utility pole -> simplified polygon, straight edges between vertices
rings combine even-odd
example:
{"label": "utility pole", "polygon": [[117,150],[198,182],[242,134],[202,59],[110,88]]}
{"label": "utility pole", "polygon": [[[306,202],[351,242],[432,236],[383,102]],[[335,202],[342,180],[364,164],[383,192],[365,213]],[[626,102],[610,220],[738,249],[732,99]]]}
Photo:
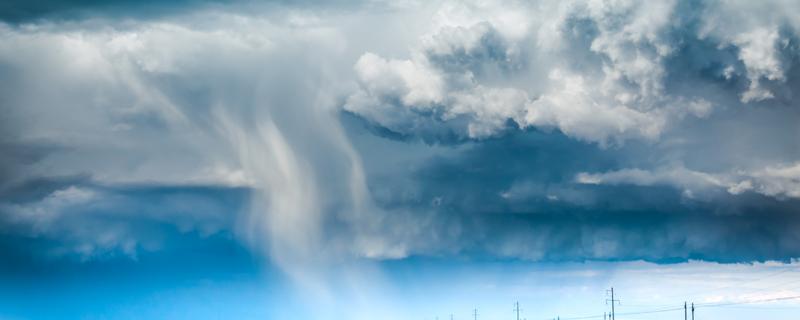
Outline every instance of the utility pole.
{"label": "utility pole", "polygon": [[694,313],[695,309],[694,307],[694,303],[692,303],[691,306],[691,319],[694,320]]}
{"label": "utility pole", "polygon": [[520,313],[519,302],[516,302],[515,306],[516,316],[516,320],[520,320]]}
{"label": "utility pole", "polygon": [[474,320],[477,320],[477,314],[478,316],[477,309],[474,309],[473,312]]}
{"label": "utility pole", "polygon": [[615,320],[615,303],[619,303],[621,301],[614,298],[614,290],[612,286],[611,288],[607,293],[607,295],[610,290],[611,299],[606,299],[606,303],[611,302],[611,309],[610,320]]}
{"label": "utility pole", "polygon": [[685,301],[684,306],[684,320],[688,320],[687,315],[687,304]]}

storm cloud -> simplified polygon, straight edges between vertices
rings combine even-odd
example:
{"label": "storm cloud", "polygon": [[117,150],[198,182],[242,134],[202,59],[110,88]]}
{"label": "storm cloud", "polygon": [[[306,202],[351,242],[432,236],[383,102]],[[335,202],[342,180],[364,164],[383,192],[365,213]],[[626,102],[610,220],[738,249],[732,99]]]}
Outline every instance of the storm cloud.
{"label": "storm cloud", "polygon": [[[491,2],[349,3],[346,10],[327,10],[317,4],[186,2],[158,15],[142,14],[115,21],[117,10],[89,2],[74,6],[47,4],[0,9],[0,112],[0,196],[2,247],[36,249],[14,251],[16,255],[92,258],[112,255],[133,258],[141,251],[158,251],[181,239],[225,235],[264,256],[302,282],[327,265],[355,259],[376,260],[448,256],[539,261],[640,260],[671,262],[698,259],[723,262],[786,261],[800,256],[797,228],[800,224],[800,111],[793,91],[798,88],[800,10],[794,2],[767,1],[757,6],[745,1],[552,1],[498,5]],[[69,13],[100,10],[95,20]]]}

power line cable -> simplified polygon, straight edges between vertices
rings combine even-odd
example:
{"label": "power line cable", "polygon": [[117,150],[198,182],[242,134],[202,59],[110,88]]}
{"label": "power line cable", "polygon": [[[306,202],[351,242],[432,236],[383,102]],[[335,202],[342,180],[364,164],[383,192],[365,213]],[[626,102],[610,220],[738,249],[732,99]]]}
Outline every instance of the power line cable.
{"label": "power line cable", "polygon": [[[704,303],[694,304],[695,308],[725,307],[756,303],[793,300],[800,299],[800,295],[793,296],[754,300],[734,302],[714,303]],[[650,314],[684,310],[684,306],[676,306],[678,307],[665,308],[632,312],[623,312],[617,313],[617,315],[624,316]],[[601,315],[586,315],[588,316],[566,317],[562,317],[563,320],[576,320],[599,319],[604,317]]]}
{"label": "power line cable", "polygon": [[718,303],[711,303],[697,304],[696,307],[705,307],[703,308],[714,307],[728,306],[737,305],[748,304],[765,302],[780,301],[793,300],[800,299],[800,295],[796,295],[798,296],[793,296],[774,298],[745,301],[738,302]]}

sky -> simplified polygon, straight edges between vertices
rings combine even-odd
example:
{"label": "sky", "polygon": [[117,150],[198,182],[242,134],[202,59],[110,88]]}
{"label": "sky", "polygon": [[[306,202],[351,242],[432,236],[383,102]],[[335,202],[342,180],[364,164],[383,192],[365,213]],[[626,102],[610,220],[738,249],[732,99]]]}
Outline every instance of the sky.
{"label": "sky", "polygon": [[679,319],[685,302],[695,303],[697,319],[795,319],[800,307],[800,98],[794,97],[800,86],[800,2],[788,0],[740,1],[735,0],[395,1],[116,0],[18,1],[0,4],[0,319],[469,319],[516,319],[515,303],[519,302],[521,319],[600,319],[612,308],[607,291],[614,287],[618,319]]}

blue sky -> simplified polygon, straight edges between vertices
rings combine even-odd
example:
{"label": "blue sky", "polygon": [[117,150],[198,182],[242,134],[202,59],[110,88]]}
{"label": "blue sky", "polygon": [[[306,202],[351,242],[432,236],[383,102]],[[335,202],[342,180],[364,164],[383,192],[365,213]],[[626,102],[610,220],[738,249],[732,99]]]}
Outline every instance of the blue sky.
{"label": "blue sky", "polygon": [[794,1],[543,1],[533,2],[455,1],[183,1],[171,3],[127,1],[10,1],[0,5],[0,247],[0,319],[252,318],[287,319],[405,319],[466,318],[475,307],[484,318],[511,318],[514,301],[520,301],[527,319],[603,315],[606,289],[614,286],[620,294],[619,319],[667,319],[683,311],[637,312],[675,308],[688,300],[707,316],[748,319],[757,314],[788,320],[797,310],[800,285],[795,263],[800,255],[800,111],[795,92],[800,82],[800,9]]}

